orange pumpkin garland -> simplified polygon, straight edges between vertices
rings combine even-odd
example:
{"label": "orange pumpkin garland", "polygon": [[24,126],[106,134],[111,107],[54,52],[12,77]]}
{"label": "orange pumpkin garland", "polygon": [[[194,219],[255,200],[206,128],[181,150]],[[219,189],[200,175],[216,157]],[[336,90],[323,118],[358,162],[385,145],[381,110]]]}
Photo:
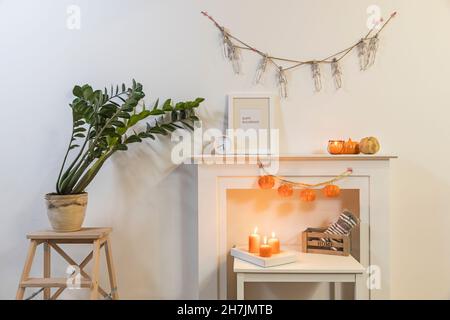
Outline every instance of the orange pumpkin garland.
{"label": "orange pumpkin garland", "polygon": [[267,175],[265,176],[261,176],[258,180],[259,187],[262,189],[271,189],[273,188],[275,184],[275,179],[271,176]]}
{"label": "orange pumpkin garland", "polygon": [[282,197],[289,197],[293,195],[293,189],[291,185],[286,184],[282,184],[278,189],[278,194]]}
{"label": "orange pumpkin garland", "polygon": [[335,185],[329,184],[331,185],[326,185],[322,190],[324,195],[327,197],[331,198],[334,197],[338,197],[340,194],[340,188],[336,185]]}
{"label": "orange pumpkin garland", "polygon": [[311,189],[304,189],[300,191],[300,199],[305,202],[310,202],[315,201],[316,197],[316,193],[315,190]]}

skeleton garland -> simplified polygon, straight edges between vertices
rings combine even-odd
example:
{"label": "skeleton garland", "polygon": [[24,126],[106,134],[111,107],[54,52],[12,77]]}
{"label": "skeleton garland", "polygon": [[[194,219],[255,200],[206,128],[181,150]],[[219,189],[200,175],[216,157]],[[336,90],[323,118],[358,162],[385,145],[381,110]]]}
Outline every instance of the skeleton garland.
{"label": "skeleton garland", "polygon": [[339,63],[336,58],[334,58],[332,63],[331,64],[331,71],[334,82],[335,87],[336,89],[340,89],[342,86],[342,74],[341,69]]}
{"label": "skeleton garland", "polygon": [[234,45],[229,36],[228,32],[224,29],[222,31],[223,49],[224,57],[229,60],[232,64],[233,70],[235,74],[239,74],[241,69],[240,62],[240,49],[236,46]]}
{"label": "skeleton garland", "polygon": [[[332,55],[327,58],[320,60],[304,61],[275,57],[253,47],[233,36],[213,18],[205,12],[201,13],[212,21],[221,32],[223,47],[223,52],[226,59],[231,62],[233,70],[236,74],[241,74],[241,49],[252,51],[260,55],[261,59],[259,63],[256,71],[254,80],[256,84],[260,83],[270,64],[274,66],[276,70],[276,77],[281,97],[286,98],[288,93],[286,72],[308,64],[310,65],[314,87],[317,92],[322,90],[322,83],[321,64],[330,64],[330,72],[336,89],[342,88],[342,73],[339,61],[356,48],[359,62],[360,70],[365,71],[374,64],[379,45],[379,34],[390,21],[396,16],[396,12],[392,13],[389,18],[381,26],[378,31],[374,28],[369,31],[366,36],[353,45]],[[290,65],[286,66],[280,65],[280,62],[284,64],[289,63]]]}
{"label": "skeleton garland", "polygon": [[287,98],[288,94],[287,93],[287,78],[285,72],[285,71],[281,66],[278,71],[278,76],[277,76],[280,93],[280,96],[283,98]]}

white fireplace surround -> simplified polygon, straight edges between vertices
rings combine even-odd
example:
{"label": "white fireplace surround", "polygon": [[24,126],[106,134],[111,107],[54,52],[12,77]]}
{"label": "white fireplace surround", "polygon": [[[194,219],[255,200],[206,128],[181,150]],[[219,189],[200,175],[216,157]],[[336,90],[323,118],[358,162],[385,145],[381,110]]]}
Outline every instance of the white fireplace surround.
{"label": "white fireplace surround", "polygon": [[[360,215],[361,220],[360,233],[360,261],[366,268],[370,265],[378,266],[381,273],[381,285],[379,289],[367,290],[364,294],[364,299],[390,299],[390,235],[389,200],[389,161],[396,156],[363,155],[284,155],[279,157],[279,175],[312,183],[333,177],[349,168],[353,168],[353,174],[339,182],[339,186],[344,189],[359,189]],[[198,163],[198,299],[226,299],[227,295],[227,265],[226,261],[227,257],[227,203],[226,194],[228,189],[250,189],[257,188],[257,178],[260,173],[254,157],[237,156],[238,163],[224,164],[222,157],[210,156],[199,156],[193,159],[204,163]]]}

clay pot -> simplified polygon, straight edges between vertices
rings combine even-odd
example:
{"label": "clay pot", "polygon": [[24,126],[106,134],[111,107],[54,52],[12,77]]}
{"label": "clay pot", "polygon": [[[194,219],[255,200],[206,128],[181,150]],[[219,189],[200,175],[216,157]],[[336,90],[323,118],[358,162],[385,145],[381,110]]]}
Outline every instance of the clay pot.
{"label": "clay pot", "polygon": [[46,194],[45,197],[47,209],[47,215],[53,229],[58,232],[71,232],[80,230],[84,221],[88,198],[88,193],[83,193],[81,194],[60,195],[56,194]]}

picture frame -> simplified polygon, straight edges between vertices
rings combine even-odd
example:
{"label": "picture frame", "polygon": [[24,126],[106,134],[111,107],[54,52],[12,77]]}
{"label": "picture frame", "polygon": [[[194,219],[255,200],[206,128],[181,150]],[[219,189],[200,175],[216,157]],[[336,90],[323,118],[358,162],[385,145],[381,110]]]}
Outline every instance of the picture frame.
{"label": "picture frame", "polygon": [[[272,134],[271,130],[275,128],[275,93],[233,93],[228,95],[228,120],[227,133],[232,129],[234,133],[239,129],[250,134],[249,129],[253,129],[258,132],[257,137],[257,144],[253,143],[242,145],[235,136],[229,137],[230,141],[227,147],[226,153],[244,154],[254,155],[252,154],[267,155],[271,155]],[[264,139],[264,130],[267,130],[267,137]]]}

